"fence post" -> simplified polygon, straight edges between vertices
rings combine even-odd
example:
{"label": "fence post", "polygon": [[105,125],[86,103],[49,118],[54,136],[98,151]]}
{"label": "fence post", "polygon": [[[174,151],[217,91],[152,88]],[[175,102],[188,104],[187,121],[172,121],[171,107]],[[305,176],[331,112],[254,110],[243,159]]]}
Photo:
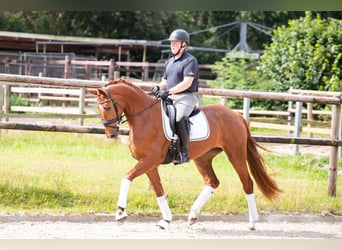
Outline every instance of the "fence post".
{"label": "fence post", "polygon": [[0,123],[2,120],[3,109],[4,97],[4,84],[0,84]]}
{"label": "fence post", "polygon": [[[294,136],[295,138],[300,137],[301,128],[302,118],[302,107],[303,103],[301,102],[296,102],[295,122]],[[299,146],[298,144],[294,144],[293,150],[293,154],[295,154],[295,155],[299,153]]]}
{"label": "fence post", "polygon": [[148,81],[149,79],[149,65],[148,64],[142,68],[143,72],[143,75],[142,80],[144,81]]}
{"label": "fence post", "polygon": [[312,138],[313,137],[313,133],[310,130],[310,129],[312,126],[311,127],[311,123],[313,120],[313,104],[311,103],[307,103],[307,118],[308,122],[307,126],[309,130],[308,135],[309,138]]}
{"label": "fence post", "polygon": [[[288,101],[288,112],[289,112],[287,120],[289,122],[287,123],[289,128],[288,133],[290,135],[291,135],[291,131],[290,127],[291,125],[292,115],[291,108],[292,110],[293,101]],[[290,87],[288,93],[289,91],[291,95],[292,93],[293,87]]]}
{"label": "fence post", "polygon": [[227,98],[223,97],[221,97],[220,100],[220,104],[224,105],[225,107],[227,104]]}
{"label": "fence post", "polygon": [[249,119],[250,121],[249,117],[250,103],[250,98],[244,98],[243,101],[243,116],[249,125]]}
{"label": "fence post", "polygon": [[81,116],[79,119],[79,125],[81,125],[81,127],[84,123],[84,118],[83,118],[85,103],[85,88],[80,88],[79,105],[79,113]]}
{"label": "fence post", "polygon": [[64,72],[64,78],[66,78],[66,79],[70,77],[71,67],[71,62],[69,56],[65,56]]}
{"label": "fence post", "polygon": [[292,113],[291,111],[293,103],[294,102],[290,101],[288,103],[288,115],[287,119],[288,123],[287,123],[289,128],[288,130],[288,134],[291,135],[291,129],[290,129],[292,117]]}
{"label": "fence post", "polygon": [[110,62],[108,72],[108,77],[109,81],[113,80],[114,78],[114,59],[110,59]]}
{"label": "fence post", "polygon": [[[5,84],[3,89],[4,91],[4,95],[3,93],[4,99],[3,107],[4,115],[5,115],[9,114],[10,108],[10,86],[7,84]],[[9,120],[9,118],[7,117],[5,117],[5,121],[8,122]]]}
{"label": "fence post", "polygon": [[10,73],[9,58],[7,57],[5,57],[4,62],[4,71],[7,75],[8,74]]}
{"label": "fence post", "polygon": [[[329,169],[329,175],[328,192],[329,196],[336,196],[336,188],[338,164],[338,146],[331,146],[330,152]],[[339,105],[333,105],[332,110],[332,114],[331,135],[331,140],[335,140],[339,138],[339,129],[341,114],[341,104],[337,104]]]}
{"label": "fence post", "polygon": [[90,65],[86,65],[85,68],[85,79],[91,79],[91,69]]}
{"label": "fence post", "polygon": [[31,73],[31,67],[32,69],[31,65],[32,66],[31,64],[32,62],[28,57],[25,65],[25,75],[29,75],[30,77]]}
{"label": "fence post", "polygon": [[[339,138],[342,138],[342,121],[340,118],[339,123]],[[342,156],[342,147],[338,147],[338,155],[340,159]],[[342,118],[342,111],[341,109],[340,115]]]}

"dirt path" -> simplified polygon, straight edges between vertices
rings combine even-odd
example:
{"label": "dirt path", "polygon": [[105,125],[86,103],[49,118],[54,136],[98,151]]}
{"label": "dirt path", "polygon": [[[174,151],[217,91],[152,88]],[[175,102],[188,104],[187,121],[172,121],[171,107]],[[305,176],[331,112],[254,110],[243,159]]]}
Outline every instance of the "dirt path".
{"label": "dirt path", "polygon": [[248,230],[248,226],[246,216],[240,215],[212,216],[205,216],[201,217],[199,222],[189,227],[185,216],[175,216],[175,217],[168,230],[161,230],[156,227],[159,218],[154,217],[130,217],[123,223],[114,222],[114,215],[4,215],[0,216],[0,238],[3,239],[342,239],[342,216],[338,216],[329,214],[323,215],[290,215],[278,214],[276,215],[261,215],[260,222],[256,225],[257,230],[253,231]]}

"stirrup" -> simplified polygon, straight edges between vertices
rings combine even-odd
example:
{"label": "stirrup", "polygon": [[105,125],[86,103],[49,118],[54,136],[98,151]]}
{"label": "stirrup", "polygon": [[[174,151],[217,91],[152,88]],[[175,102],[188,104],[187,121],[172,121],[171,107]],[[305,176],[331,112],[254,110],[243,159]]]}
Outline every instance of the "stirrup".
{"label": "stirrup", "polygon": [[179,152],[179,153],[174,161],[173,160],[174,165],[183,164],[181,163],[189,162],[190,160],[188,154],[189,153],[185,153],[185,157],[182,152]]}

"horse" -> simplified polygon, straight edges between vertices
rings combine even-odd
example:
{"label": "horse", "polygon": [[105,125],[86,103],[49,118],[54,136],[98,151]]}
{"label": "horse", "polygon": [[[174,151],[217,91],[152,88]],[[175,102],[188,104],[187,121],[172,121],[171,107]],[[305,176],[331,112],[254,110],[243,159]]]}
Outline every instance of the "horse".
{"label": "horse", "polygon": [[[170,142],[165,136],[162,126],[161,117],[161,101],[145,92],[137,86],[125,79],[119,78],[108,82],[101,88],[93,89],[89,88],[86,92],[97,96],[97,105],[105,130],[105,135],[109,138],[116,138],[119,134],[119,126],[125,116],[129,129],[129,148],[132,155],[137,161],[136,165],[128,171],[121,181],[115,217],[116,221],[121,222],[125,220],[128,215],[126,211],[127,199],[129,188],[133,180],[141,175],[146,174],[155,193],[162,217],[156,225],[162,229],[168,229],[169,225],[172,220],[172,214],[168,204],[158,170],[158,166],[162,164],[167,155]],[[213,169],[212,161],[214,157],[223,151],[237,173],[242,184],[247,204],[250,230],[255,230],[255,224],[259,219],[253,189],[254,184],[251,175],[263,195],[270,200],[275,199],[281,191],[276,182],[266,170],[264,160],[257,148],[262,148],[251,135],[248,125],[242,115],[221,104],[210,104],[197,107],[205,113],[210,129],[210,135],[206,139],[199,141],[190,141],[189,150],[189,155],[203,179],[205,185],[191,207],[188,217],[188,225],[194,224],[198,219],[201,209],[219,185],[219,181]]]}

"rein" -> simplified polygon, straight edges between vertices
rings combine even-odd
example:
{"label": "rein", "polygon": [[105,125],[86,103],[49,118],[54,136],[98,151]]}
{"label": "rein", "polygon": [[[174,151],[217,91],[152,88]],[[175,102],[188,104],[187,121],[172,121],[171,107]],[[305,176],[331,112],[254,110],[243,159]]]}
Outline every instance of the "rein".
{"label": "rein", "polygon": [[108,127],[117,128],[119,127],[117,126],[108,126],[111,124],[117,122],[120,124],[120,123],[124,123],[139,115],[152,107],[160,101],[158,100],[157,100],[148,106],[144,108],[136,113],[128,117],[127,116],[125,120],[123,120],[124,115],[120,116],[119,117],[118,110],[118,106],[123,108],[123,106],[118,103],[111,94],[108,88],[103,87],[105,88],[102,88],[107,94],[109,98],[108,99],[104,101],[99,103],[99,104],[103,104],[109,101],[112,101],[113,107],[114,105],[115,113],[116,117],[112,119],[103,121],[103,125]]}
{"label": "rein", "polygon": [[139,111],[135,114],[134,114],[129,117],[125,117],[127,118],[123,121],[121,122],[124,123],[128,121],[136,116],[140,115],[142,113],[151,108],[160,101],[158,100],[157,100],[151,104],[143,109]]}

